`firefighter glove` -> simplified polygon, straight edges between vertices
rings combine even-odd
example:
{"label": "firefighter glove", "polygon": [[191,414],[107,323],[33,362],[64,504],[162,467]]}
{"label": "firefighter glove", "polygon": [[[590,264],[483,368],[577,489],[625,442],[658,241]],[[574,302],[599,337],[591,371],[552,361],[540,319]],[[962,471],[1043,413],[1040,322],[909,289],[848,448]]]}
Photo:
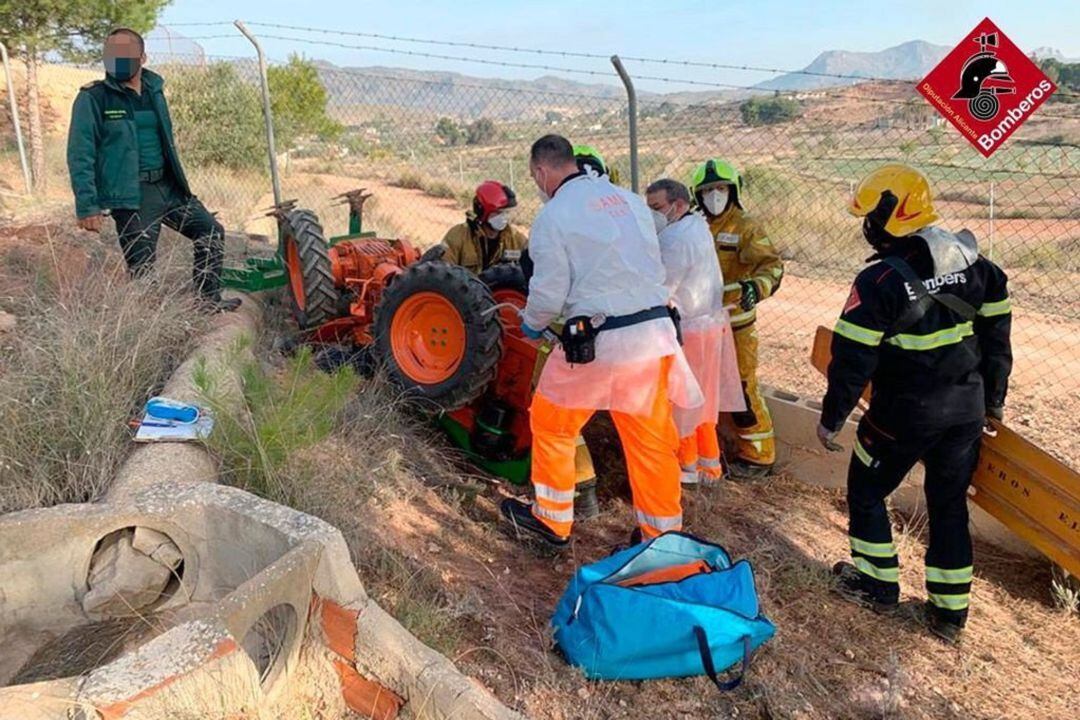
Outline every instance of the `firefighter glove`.
{"label": "firefighter glove", "polygon": [[741,289],[740,307],[746,312],[752,311],[761,299],[759,290],[755,282],[751,280],[743,280],[739,282]]}

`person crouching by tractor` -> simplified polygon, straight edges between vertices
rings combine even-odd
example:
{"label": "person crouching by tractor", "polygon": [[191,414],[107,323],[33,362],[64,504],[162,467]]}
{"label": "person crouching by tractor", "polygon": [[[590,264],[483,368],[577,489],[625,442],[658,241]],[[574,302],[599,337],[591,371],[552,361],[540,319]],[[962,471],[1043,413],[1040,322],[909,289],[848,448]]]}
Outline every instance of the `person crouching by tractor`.
{"label": "person crouching by tractor", "polygon": [[833,334],[832,355],[818,433],[821,443],[831,452],[842,449],[834,440],[871,379],[873,388],[869,408],[858,425],[848,476],[849,535],[852,561],[836,564],[837,590],[846,598],[885,614],[899,609],[899,564],[885,501],[917,461],[923,460],[930,536],[925,558],[926,608],[929,630],[948,641],[957,642],[967,618],[973,569],[966,493],[977,465],[985,418],[1001,419],[1012,362],[1010,339],[1011,312],[1005,272],[978,253],[975,238],[966,230],[955,234],[938,227],[927,178],[915,168],[891,163],[871,173],[856,186],[848,212],[863,219],[863,234],[874,250],[870,266],[858,274]]}
{"label": "person crouching by tractor", "polygon": [[772,420],[757,379],[758,353],[758,337],[756,325],[756,306],[779,289],[784,270],[780,255],[759,223],[745,213],[742,180],[736,169],[723,160],[711,159],[695,167],[689,186],[697,205],[704,213],[715,240],[716,251],[725,281],[725,305],[738,304],[739,309],[731,320],[746,408],[744,412],[730,414],[736,435],[736,458],[729,464],[732,477],[743,479],[759,478],[769,475],[775,462],[775,440]]}
{"label": "person crouching by tractor", "polygon": [[527,236],[510,224],[510,211],[517,206],[516,194],[509,187],[493,180],[482,182],[476,189],[471,209],[464,222],[451,228],[447,232],[438,247],[438,256],[424,255],[428,259],[438,259],[451,264],[462,266],[477,274],[497,263],[519,261],[528,241]]}
{"label": "person crouching by tractor", "polygon": [[672,405],[695,406],[702,402],[701,393],[679,345],[675,317],[669,310],[659,247],[648,208],[642,200],[613,191],[611,183],[579,170],[570,143],[559,135],[545,135],[532,144],[529,169],[545,204],[532,224],[530,246],[534,267],[521,327],[523,334],[536,339],[556,318],[565,317],[560,350],[554,351],[543,369],[531,406],[533,503],[507,498],[500,508],[519,538],[558,551],[568,546],[574,517],[575,445],[581,430],[596,411],[609,409],[624,447],[639,535],[648,538],[683,527],[677,433],[672,417]]}
{"label": "person crouching by tractor", "polygon": [[178,156],[161,76],[143,67],[146,61],[144,40],[134,29],[117,28],[106,37],[104,49],[105,78],[84,85],[74,100],[67,149],[67,160],[79,229],[101,232],[105,211],[111,212],[127,266],[132,276],[142,276],[153,268],[161,226],[166,225],[194,242],[193,282],[202,307],[209,311],[234,311],[241,303],[241,299],[221,299],[221,278],[224,250],[224,228],[192,193]]}
{"label": "person crouching by tractor", "polygon": [[680,315],[684,352],[701,388],[705,401],[700,407],[691,409],[675,408],[674,417],[680,437],[679,455],[682,485],[716,483],[725,477],[726,471],[717,431],[717,420],[720,412],[742,412],[746,407],[741,387],[734,343],[728,314],[723,305],[724,283],[711,232],[703,217],[691,210],[691,198],[686,185],[665,177],[647,187],[646,196],[658,233],[661,255],[666,274],[665,284]]}

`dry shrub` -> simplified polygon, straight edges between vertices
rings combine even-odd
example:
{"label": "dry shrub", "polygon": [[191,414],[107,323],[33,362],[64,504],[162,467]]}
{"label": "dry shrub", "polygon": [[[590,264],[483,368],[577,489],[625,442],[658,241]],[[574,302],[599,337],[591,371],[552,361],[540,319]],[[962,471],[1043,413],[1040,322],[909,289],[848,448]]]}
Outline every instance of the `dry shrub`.
{"label": "dry shrub", "polygon": [[216,395],[214,377],[196,376],[205,400],[214,410],[218,426],[208,442],[221,461],[223,480],[326,520],[342,531],[368,592],[411,631],[437,649],[451,650],[459,635],[454,624],[459,614],[436,573],[385,541],[385,524],[395,501],[421,496],[431,486],[450,488],[451,492],[474,496],[478,487],[463,475],[457,452],[437,443],[435,431],[408,408],[402,395],[380,375],[361,381],[348,366],[328,374],[317,369],[309,350],[303,348],[296,357],[270,364],[250,364],[242,369],[243,403]]}
{"label": "dry shrub", "polygon": [[388,541],[387,525],[394,523],[395,506],[401,502],[423,514],[423,499],[433,486],[441,488],[454,499],[472,499],[480,488],[465,470],[459,452],[442,443],[438,429],[417,417],[396,389],[380,375],[363,382],[345,407],[338,430],[299,456],[293,462],[294,506],[327,520],[342,531],[368,593],[422,641],[445,653],[453,650],[461,638],[459,602],[431,566]]}
{"label": "dry shrub", "polygon": [[0,513],[18,509],[93,500],[103,495],[128,450],[130,434],[127,424],[185,356],[195,337],[205,329],[207,320],[196,311],[189,287],[190,258],[168,254],[160,259],[161,270],[149,279],[129,280],[116,253],[102,250],[87,257],[53,257],[53,268],[27,263],[18,270],[33,274],[30,293],[17,299],[18,328],[4,337],[0,357],[0,461]]}

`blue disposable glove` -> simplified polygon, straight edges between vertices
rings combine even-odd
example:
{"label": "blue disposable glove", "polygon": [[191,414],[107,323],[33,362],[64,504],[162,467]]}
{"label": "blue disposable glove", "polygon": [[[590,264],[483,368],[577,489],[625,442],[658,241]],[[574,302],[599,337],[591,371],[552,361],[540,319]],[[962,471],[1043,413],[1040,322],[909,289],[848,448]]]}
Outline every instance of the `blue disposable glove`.
{"label": "blue disposable glove", "polygon": [[534,340],[538,340],[542,338],[542,331],[531,328],[528,324],[523,321],[521,325],[521,332],[527,337]]}

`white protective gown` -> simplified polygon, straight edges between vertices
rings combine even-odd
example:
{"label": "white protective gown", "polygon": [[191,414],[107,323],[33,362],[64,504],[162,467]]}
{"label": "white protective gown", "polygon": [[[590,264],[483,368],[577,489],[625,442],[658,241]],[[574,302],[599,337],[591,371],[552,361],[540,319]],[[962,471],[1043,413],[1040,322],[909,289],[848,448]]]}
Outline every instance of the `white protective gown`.
{"label": "white protective gown", "polygon": [[[607,179],[583,174],[568,179],[539,212],[530,229],[530,253],[535,266],[523,319],[531,328],[542,329],[557,319],[601,314],[610,317],[630,314],[668,303],[658,240],[650,211],[641,198],[611,184]],[[544,368],[537,390],[557,406],[578,409],[612,410],[637,415],[648,415],[654,402],[661,359],[672,355],[667,392],[676,407],[700,407],[704,398],[678,342],[673,324],[666,317],[619,329],[600,332],[596,340],[596,360],[585,365],[569,365],[561,349],[556,347]]]}
{"label": "white protective gown", "polygon": [[705,422],[716,423],[719,412],[736,412],[746,410],[738,368],[735,347],[728,313],[723,304],[723,277],[707,222],[698,213],[690,213],[664,228],[659,234],[660,253],[666,274],[665,285],[682,318],[683,350],[705,397],[703,404],[695,408],[675,408],[675,420],[681,437],[690,436],[698,425]]}

